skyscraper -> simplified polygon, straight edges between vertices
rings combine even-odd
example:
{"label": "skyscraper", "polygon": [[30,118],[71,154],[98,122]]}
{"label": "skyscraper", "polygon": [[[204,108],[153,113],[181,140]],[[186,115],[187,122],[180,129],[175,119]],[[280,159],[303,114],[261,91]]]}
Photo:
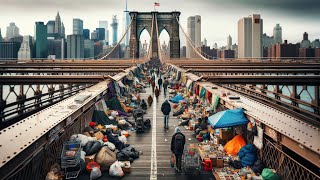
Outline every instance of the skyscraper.
{"label": "skyscraper", "polygon": [[4,41],[3,40],[3,38],[1,32],[1,27],[0,30],[0,42]]}
{"label": "skyscraper", "polygon": [[63,21],[61,27],[61,32],[60,37],[65,39],[65,27]]}
{"label": "skyscraper", "polygon": [[98,33],[98,38],[100,41],[104,41],[105,39],[105,29],[103,28],[96,28],[96,32]]}
{"label": "skyscraper", "polygon": [[58,36],[60,36],[62,31],[61,30],[61,19],[59,13],[58,11],[55,19],[55,22],[54,33],[58,34]]}
{"label": "skyscraper", "polygon": [[76,35],[83,35],[83,22],[82,20],[78,18],[74,18],[73,21],[73,34]]}
{"label": "skyscraper", "polygon": [[308,38],[308,33],[304,32],[303,36],[303,40],[301,42],[300,47],[303,48],[309,48],[310,45],[311,47],[311,43],[309,39]]}
{"label": "skyscraper", "polygon": [[55,33],[55,21],[51,20],[49,21],[48,21],[46,25],[47,27],[47,36],[50,37],[55,37],[58,35],[56,34]]}
{"label": "skyscraper", "polygon": [[252,16],[246,17],[243,18],[238,21],[238,58],[245,58],[258,57],[256,58],[262,57],[262,44],[263,24],[263,20],[261,19],[259,14],[253,14]]}
{"label": "skyscraper", "polygon": [[19,29],[15,24],[14,22],[11,22],[7,28],[6,37],[8,39],[9,39],[19,36]]}
{"label": "skyscraper", "polygon": [[[130,24],[130,17],[128,9],[128,4],[127,0],[126,0],[126,4],[124,14],[124,33],[125,33],[127,29]],[[124,42],[125,46],[129,46],[129,42],[130,32],[129,30],[124,39]]]}
{"label": "skyscraper", "polygon": [[276,24],[276,25],[273,30],[274,44],[282,44],[282,26],[281,28],[280,24]]}
{"label": "skyscraper", "polygon": [[47,56],[48,51],[47,42],[47,26],[43,24],[45,23],[43,22],[36,22],[35,25],[35,33],[34,37],[35,41],[35,58],[39,58],[46,59],[48,55]]}
{"label": "skyscraper", "polygon": [[89,58],[93,59],[94,57],[94,41],[89,39],[85,39],[84,42],[84,58]]}
{"label": "skyscraper", "polygon": [[227,38],[227,50],[232,50],[232,37],[229,35]]}
{"label": "skyscraper", "polygon": [[112,45],[115,46],[118,42],[117,38],[118,36],[118,22],[116,14],[115,16],[113,16],[112,22],[111,26],[113,30],[113,36]]}
{"label": "skyscraper", "polygon": [[0,42],[0,59],[7,60],[14,60],[18,58],[18,53],[21,43],[17,42]]}
{"label": "skyscraper", "polygon": [[83,33],[84,39],[90,39],[90,30],[88,29],[83,29]]}
{"label": "skyscraper", "polygon": [[202,44],[202,46],[207,46],[207,40],[208,39],[204,38]]}
{"label": "skyscraper", "polygon": [[33,45],[32,44],[32,37],[30,36],[23,36],[23,41],[20,47],[18,54],[18,60],[28,60],[32,58]]}
{"label": "skyscraper", "polygon": [[76,59],[83,59],[84,57],[84,39],[82,34],[78,35],[68,35],[67,38],[67,58]]}
{"label": "skyscraper", "polygon": [[50,57],[54,57],[54,59],[64,59],[65,57],[65,39],[63,38],[55,39],[51,38],[49,39],[48,40],[48,54]]}
{"label": "skyscraper", "polygon": [[104,28],[105,30],[105,38],[106,44],[109,44],[109,32],[108,25],[108,21],[99,21],[99,28]]}
{"label": "skyscraper", "polygon": [[[187,35],[191,40],[195,47],[196,48],[200,48],[201,46],[201,16],[197,15],[195,16],[191,16],[188,18]],[[188,42],[187,45],[187,58],[189,58],[198,57],[192,48],[192,47]]]}

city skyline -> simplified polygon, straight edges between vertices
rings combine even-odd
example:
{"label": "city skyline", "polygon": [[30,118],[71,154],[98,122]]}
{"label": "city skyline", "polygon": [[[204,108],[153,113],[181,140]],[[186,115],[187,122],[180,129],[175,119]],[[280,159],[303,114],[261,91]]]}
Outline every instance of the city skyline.
{"label": "city skyline", "polygon": [[[319,39],[320,35],[319,29],[320,21],[316,21],[316,17],[320,17],[320,3],[315,0],[309,0],[301,2],[296,0],[285,0],[264,2],[263,0],[257,1],[250,0],[248,1],[238,1],[234,2],[227,0],[222,2],[215,0],[204,0],[195,2],[190,0],[177,0],[177,3],[173,4],[168,0],[160,0],[161,7],[157,7],[157,11],[172,11],[176,10],[182,12],[180,19],[182,25],[186,30],[187,26],[187,19],[189,16],[200,15],[202,18],[202,26],[205,26],[202,31],[202,37],[208,38],[208,45],[212,46],[216,42],[219,47],[223,46],[227,43],[225,39],[229,34],[233,37],[233,42],[238,42],[237,31],[237,21],[241,18],[253,13],[260,14],[264,21],[264,25],[263,32],[270,36],[273,34],[273,27],[279,23],[283,29],[283,35],[282,39],[293,43],[300,42],[304,32],[308,32],[310,40]],[[98,25],[99,20],[105,20],[111,22],[112,15],[123,16],[123,12],[125,5],[125,0],[121,1],[110,0],[107,2],[99,0],[95,0],[89,2],[80,0],[71,7],[68,1],[57,0],[54,2],[46,2],[39,0],[32,1],[28,0],[21,2],[14,0],[9,2],[0,0],[0,9],[2,16],[7,17],[0,22],[0,26],[3,35],[10,22],[15,22],[20,29],[20,35],[33,35],[34,30],[33,26],[36,21],[42,21],[46,23],[50,20],[54,20],[55,16],[58,10],[65,25],[66,35],[72,34],[72,22],[73,18],[78,18],[82,19],[84,23],[83,27],[88,29],[92,32]],[[130,0],[128,3],[128,10],[145,11],[153,11],[153,2],[140,4],[138,0]],[[12,11],[19,11],[23,9],[29,12],[22,15],[20,13],[12,14]],[[123,22],[119,21],[119,27],[123,27]],[[181,38],[182,44],[186,43],[184,38]],[[123,35],[120,29],[118,36]]]}

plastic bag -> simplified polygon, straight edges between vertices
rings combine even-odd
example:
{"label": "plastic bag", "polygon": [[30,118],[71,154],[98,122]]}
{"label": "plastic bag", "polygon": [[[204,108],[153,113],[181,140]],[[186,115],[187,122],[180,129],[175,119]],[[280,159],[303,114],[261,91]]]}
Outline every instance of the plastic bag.
{"label": "plastic bag", "polygon": [[107,117],[111,120],[114,120],[114,117],[112,116]]}
{"label": "plastic bag", "polygon": [[111,114],[111,116],[115,118],[116,117],[119,115],[117,111],[112,111]]}
{"label": "plastic bag", "polygon": [[172,154],[170,160],[170,164],[171,168],[174,168],[175,162],[175,156],[176,155]]}
{"label": "plastic bag", "polygon": [[228,142],[227,143],[224,147],[225,152],[229,155],[237,155],[241,148],[246,145],[246,143],[242,136],[240,135],[238,135],[233,138],[233,139]]}
{"label": "plastic bag", "polygon": [[280,178],[278,174],[273,170],[268,168],[264,168],[261,175],[264,180],[280,180]]}
{"label": "plastic bag", "polygon": [[93,168],[90,174],[90,180],[93,180],[98,178],[102,176],[102,174],[100,170],[101,169],[99,169],[95,167],[96,168]]}
{"label": "plastic bag", "polygon": [[122,143],[126,144],[127,143],[127,139],[126,136],[123,135],[118,138]]}
{"label": "plastic bag", "polygon": [[94,138],[90,137],[85,136],[87,135],[79,134],[75,134],[70,137],[70,141],[77,141],[81,142],[81,146],[85,146],[89,141],[94,141]]}
{"label": "plastic bag", "polygon": [[119,125],[125,125],[127,123],[126,120],[120,120],[118,121]]}
{"label": "plastic bag", "polygon": [[106,145],[110,150],[114,151],[115,149],[115,145],[113,143],[109,142],[105,142],[104,145]]}
{"label": "plastic bag", "polygon": [[84,162],[85,160],[86,152],[82,151],[81,152],[81,158]]}
{"label": "plastic bag", "polygon": [[112,165],[116,160],[116,156],[115,152],[114,152],[107,147],[106,146],[102,147],[96,156],[96,162],[102,166],[104,167],[108,167]]}
{"label": "plastic bag", "polygon": [[113,163],[110,167],[109,171],[109,175],[112,176],[120,177],[124,176],[124,173],[121,167],[121,163],[120,165],[119,161],[117,161]]}

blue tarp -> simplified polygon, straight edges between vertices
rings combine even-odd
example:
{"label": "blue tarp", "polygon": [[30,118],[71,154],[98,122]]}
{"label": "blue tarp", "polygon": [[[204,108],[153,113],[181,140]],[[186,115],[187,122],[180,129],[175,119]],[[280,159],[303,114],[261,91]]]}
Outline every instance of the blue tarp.
{"label": "blue tarp", "polygon": [[243,112],[243,109],[234,109],[232,110],[228,110],[219,112],[209,117],[209,122],[214,129],[220,128],[224,128],[241,125],[246,124],[248,123],[248,119],[245,116]]}
{"label": "blue tarp", "polygon": [[174,103],[179,103],[180,100],[184,100],[184,99],[181,95],[177,95],[171,99],[169,100]]}

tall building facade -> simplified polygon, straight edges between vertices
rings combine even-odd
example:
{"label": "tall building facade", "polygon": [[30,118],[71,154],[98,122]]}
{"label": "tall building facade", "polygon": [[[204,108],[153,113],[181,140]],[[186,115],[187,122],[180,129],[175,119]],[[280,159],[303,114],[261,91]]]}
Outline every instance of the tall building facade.
{"label": "tall building facade", "polygon": [[43,22],[36,22],[35,25],[35,33],[34,37],[35,43],[35,58],[37,58],[46,59],[48,55],[47,38],[47,26],[43,24],[45,23]]}
{"label": "tall building facade", "polygon": [[19,29],[15,24],[14,22],[11,22],[7,28],[6,37],[8,39],[10,39],[16,37],[20,35],[19,33]]}
{"label": "tall building facade", "polygon": [[73,34],[76,35],[83,35],[83,20],[82,20],[78,18],[74,18],[73,21]]}
{"label": "tall building facade", "polygon": [[[188,19],[187,34],[188,36],[191,40],[195,47],[196,48],[200,48],[201,46],[201,16],[197,15],[195,16],[190,16]],[[198,57],[198,56],[194,51],[190,43],[187,43],[187,58],[191,58]],[[187,42],[189,42],[188,39]]]}
{"label": "tall building facade", "polygon": [[55,33],[60,35],[62,31],[61,30],[62,22],[61,24],[61,19],[58,11],[55,19],[55,23],[54,32]]}
{"label": "tall building facade", "polygon": [[113,32],[112,45],[115,46],[118,42],[118,38],[117,40],[118,36],[118,23],[117,16],[113,16],[112,21],[111,28],[112,26]]}
{"label": "tall building facade", "polygon": [[252,16],[246,17],[243,18],[238,21],[238,58],[258,58],[262,57],[263,48],[262,47],[263,22],[263,20],[261,19],[259,14],[253,14]]}
{"label": "tall building facade", "polygon": [[67,38],[67,58],[70,59],[83,59],[84,57],[84,39],[82,34],[80,35],[68,35]]}
{"label": "tall building facade", "polygon": [[232,37],[229,35],[227,38],[227,48],[228,50],[232,50]]}
{"label": "tall building facade", "polygon": [[88,58],[93,59],[94,57],[94,41],[89,39],[85,39],[84,42],[84,58]]}
{"label": "tall building facade", "polygon": [[105,30],[105,38],[104,41],[105,39],[107,46],[109,43],[109,34],[108,21],[99,21],[99,28],[104,28]]}
{"label": "tall building facade", "polygon": [[33,51],[33,47],[32,38],[31,36],[24,36],[23,39],[23,41],[18,52],[18,60],[29,60],[33,57],[32,55]]}
{"label": "tall building facade", "polygon": [[66,45],[65,40],[64,38],[54,39],[50,38],[52,39],[48,39],[48,54],[50,57],[54,57],[54,59],[64,59],[65,57],[65,50],[66,48],[65,43]]}
{"label": "tall building facade", "polygon": [[51,20],[49,21],[48,21],[46,25],[47,27],[47,36],[49,37],[53,37],[53,38],[57,37],[58,34],[55,33],[55,21]]}
{"label": "tall building facade", "polygon": [[282,42],[282,26],[281,28],[280,24],[276,24],[276,25],[273,30],[274,44],[282,44],[283,40]]}
{"label": "tall building facade", "polygon": [[2,34],[1,31],[1,27],[0,30],[0,42],[4,41],[3,40]]}
{"label": "tall building facade", "polygon": [[17,42],[0,42],[0,59],[3,60],[16,60],[18,57],[18,53],[21,43]]}
{"label": "tall building facade", "polygon": [[90,30],[88,29],[83,29],[83,35],[84,39],[90,39]]}
{"label": "tall building facade", "polygon": [[[127,29],[130,24],[130,17],[128,9],[128,4],[127,0],[126,1],[126,5],[124,13],[124,25],[123,30],[124,30],[123,32],[125,33]],[[125,46],[129,46],[129,42],[130,32],[129,30],[128,32],[124,38],[124,42]]]}
{"label": "tall building facade", "polygon": [[306,32],[304,32],[303,36],[303,40],[301,42],[300,47],[303,48],[309,48],[310,45],[311,47],[311,43],[309,39],[308,38],[308,33]]}
{"label": "tall building facade", "polygon": [[96,28],[96,32],[98,33],[98,39],[101,41],[105,41],[105,29],[103,28]]}

